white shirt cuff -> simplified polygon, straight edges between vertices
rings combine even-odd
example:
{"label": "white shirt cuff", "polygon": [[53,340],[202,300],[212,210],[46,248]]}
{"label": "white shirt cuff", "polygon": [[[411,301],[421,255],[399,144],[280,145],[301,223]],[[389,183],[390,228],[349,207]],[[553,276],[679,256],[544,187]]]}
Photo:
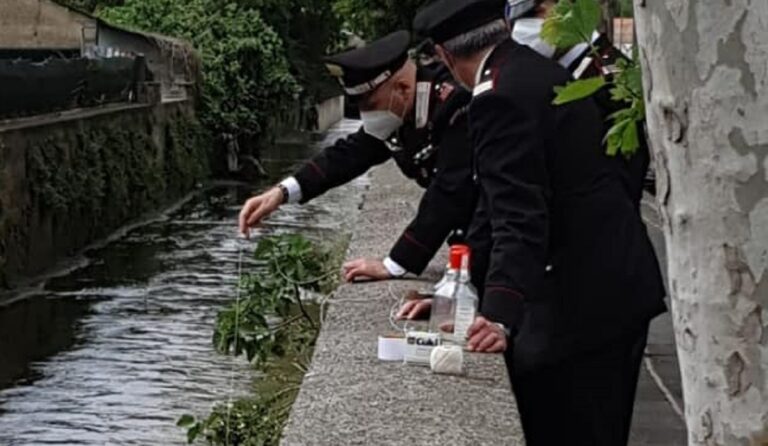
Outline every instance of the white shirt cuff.
{"label": "white shirt cuff", "polygon": [[287,203],[297,203],[301,201],[302,195],[301,187],[295,177],[288,177],[279,184],[284,186],[288,192]]}
{"label": "white shirt cuff", "polygon": [[400,277],[404,276],[408,271],[398,264],[389,257],[386,257],[383,261],[384,266],[392,277]]}

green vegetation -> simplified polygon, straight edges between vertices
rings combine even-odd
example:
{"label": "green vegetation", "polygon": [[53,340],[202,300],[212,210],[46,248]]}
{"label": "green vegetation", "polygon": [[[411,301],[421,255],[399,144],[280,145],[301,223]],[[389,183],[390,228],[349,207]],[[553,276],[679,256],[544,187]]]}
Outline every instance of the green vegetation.
{"label": "green vegetation", "polygon": [[428,4],[430,0],[336,0],[333,6],[334,10],[343,21],[345,29],[368,40],[371,40],[401,29],[410,30],[412,26],[412,22],[417,12]]}
{"label": "green vegetation", "polygon": [[336,285],[337,271],[344,245],[333,248],[321,248],[299,235],[280,235],[261,240],[253,256],[262,267],[244,277],[240,285],[241,297],[218,314],[213,341],[215,348],[223,354],[246,357],[254,367],[266,373],[268,377],[257,382],[254,391],[257,396],[219,405],[205,418],[198,419],[190,415],[184,415],[177,424],[186,429],[189,443],[203,437],[210,445],[270,445],[277,444],[311,357],[320,324],[319,304],[307,302],[300,297],[306,291],[322,294],[330,292]]}
{"label": "green vegetation", "polygon": [[299,85],[291,74],[282,39],[264,19],[258,10],[232,2],[223,5],[217,0],[126,0],[122,6],[108,7],[99,10],[99,16],[111,23],[137,29],[155,32],[188,40],[199,52],[202,59],[204,76],[201,120],[216,134],[228,133],[248,138],[264,134],[267,130],[270,117],[286,113],[300,91]]}
{"label": "green vegetation", "polygon": [[[38,139],[30,141],[26,153],[32,208],[44,209],[57,219],[80,222],[79,234],[68,234],[70,238],[80,237],[87,239],[105,235],[105,231],[179,196],[193,188],[195,183],[207,175],[206,134],[196,119],[179,111],[167,111],[172,114],[162,129],[166,136],[163,160],[157,158],[159,148],[147,134],[135,131],[155,124],[152,117],[137,113],[126,115],[117,121],[106,118],[85,127],[76,135],[64,132],[48,133]],[[114,203],[123,204],[115,208]]]}
{"label": "green vegetation", "polygon": [[[603,88],[610,88],[611,95],[614,100],[626,104],[626,108],[620,110],[609,117],[613,124],[606,136],[607,154],[614,156],[620,152],[627,157],[631,156],[638,150],[640,143],[637,124],[645,119],[645,107],[643,94],[641,70],[636,53],[630,61],[622,60],[617,63],[617,72],[609,76],[605,75],[571,82],[564,86],[556,88],[557,95],[553,103],[559,105],[589,97]],[[591,44],[592,31],[598,28],[601,16],[599,0],[561,0],[552,10],[543,27],[542,38],[557,48],[569,48],[579,43],[585,42]],[[600,55],[593,46],[591,50],[596,60],[600,60]]]}
{"label": "green vegetation", "polygon": [[314,104],[339,94],[341,89],[327,73],[322,60],[325,55],[344,46],[346,41],[341,35],[355,34],[365,39],[374,39],[397,29],[409,29],[416,11],[426,4],[425,0],[115,0],[62,0],[65,4],[94,14],[111,23],[131,29],[168,35],[189,41],[201,55],[203,78],[201,120],[214,135],[230,134],[237,137],[241,147],[251,147],[256,143],[271,139],[273,133],[282,123],[298,121],[305,126]]}

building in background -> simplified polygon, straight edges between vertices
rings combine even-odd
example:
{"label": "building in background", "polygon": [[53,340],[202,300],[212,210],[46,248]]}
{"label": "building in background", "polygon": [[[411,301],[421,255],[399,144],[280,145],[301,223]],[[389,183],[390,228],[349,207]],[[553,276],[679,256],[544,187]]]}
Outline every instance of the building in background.
{"label": "building in background", "polygon": [[162,100],[182,99],[193,93],[199,73],[199,65],[197,56],[191,46],[180,40],[161,35],[139,32],[111,25],[89,14],[76,10],[52,0],[1,0],[0,5],[0,59],[40,62],[52,59],[87,59],[142,58],[149,71],[148,80],[158,83]]}

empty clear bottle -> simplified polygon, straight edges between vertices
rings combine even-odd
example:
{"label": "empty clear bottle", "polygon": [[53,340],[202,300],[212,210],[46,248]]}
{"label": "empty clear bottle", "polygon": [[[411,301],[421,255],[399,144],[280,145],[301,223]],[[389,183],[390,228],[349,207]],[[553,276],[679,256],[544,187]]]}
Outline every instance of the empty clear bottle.
{"label": "empty clear bottle", "polygon": [[469,329],[474,322],[478,308],[479,300],[477,290],[471,283],[470,268],[470,254],[468,250],[462,257],[460,271],[458,275],[458,283],[455,289],[454,300],[455,306],[453,342],[463,346],[466,342]]}
{"label": "empty clear bottle", "polygon": [[429,331],[441,334],[443,340],[448,341],[452,340],[454,322],[455,320],[455,295],[458,284],[458,276],[461,265],[461,260],[464,254],[468,252],[469,248],[465,245],[455,245],[450,248],[449,263],[445,275],[436,286],[430,316]]}

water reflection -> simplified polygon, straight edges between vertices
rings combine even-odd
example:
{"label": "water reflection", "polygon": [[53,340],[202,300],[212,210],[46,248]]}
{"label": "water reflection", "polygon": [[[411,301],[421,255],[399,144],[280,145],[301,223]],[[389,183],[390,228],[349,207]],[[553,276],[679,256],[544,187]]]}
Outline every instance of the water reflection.
{"label": "water reflection", "polygon": [[[0,445],[66,444],[71,445],[155,445],[184,444],[182,433],[173,423],[183,412],[203,413],[230,394],[229,375],[234,372],[235,394],[248,392],[253,372],[244,362],[217,355],[211,348],[212,325],[217,309],[233,298],[240,248],[248,250],[254,245],[235,238],[235,220],[241,204],[253,188],[226,184],[202,192],[169,216],[139,228],[102,248],[89,252],[89,265],[47,282],[44,293],[0,308],[0,389],[0,435]],[[358,207],[364,179],[325,195],[308,206],[286,206],[259,233],[298,231],[320,239],[347,231],[348,215]],[[276,175],[263,184],[270,184],[307,154],[307,147],[285,148],[266,164]],[[357,124],[348,121],[315,148],[353,129]]]}

